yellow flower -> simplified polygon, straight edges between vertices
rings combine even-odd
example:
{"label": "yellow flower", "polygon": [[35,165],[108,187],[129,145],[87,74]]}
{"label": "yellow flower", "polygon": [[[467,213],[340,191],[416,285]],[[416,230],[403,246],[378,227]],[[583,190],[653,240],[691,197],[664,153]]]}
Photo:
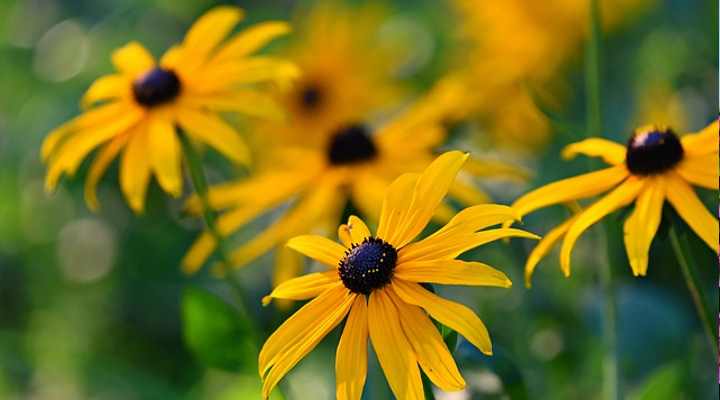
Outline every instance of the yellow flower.
{"label": "yellow flower", "polygon": [[418,242],[412,242],[427,225],[468,156],[459,152],[448,152],[439,157],[421,174],[404,174],[393,182],[385,194],[376,235],[372,235],[362,220],[351,215],[347,224],[339,226],[338,233],[342,245],[320,236],[308,235],[291,238],[287,246],[329,267],[329,271],[309,274],[280,284],[265,300],[265,304],[272,298],[298,300],[312,299],[279,327],[267,340],[259,354],[259,372],[264,381],[263,395],[266,399],[278,381],[347,316],[336,354],[337,399],[360,399],[366,378],[368,335],[392,391],[398,399],[424,399],[419,365],[432,382],[443,390],[460,390],[466,386],[451,354],[430,317],[458,332],[485,354],[492,354],[490,338],[485,326],[473,311],[462,305],[446,300],[422,287],[422,283],[509,287],[512,282],[501,272],[483,263],[455,260],[460,253],[495,240],[510,237],[538,238],[526,231],[504,228],[481,230],[516,218],[511,207],[491,204],[479,205],[462,210],[440,230]]}
{"label": "yellow flower", "polygon": [[[324,141],[300,146],[279,146],[273,150],[269,167],[245,180],[211,187],[208,200],[215,209],[226,210],[218,219],[218,229],[223,236],[228,236],[262,214],[289,202],[290,206],[275,222],[230,254],[231,265],[238,267],[243,266],[295,235],[319,229],[330,232],[340,219],[348,200],[365,216],[376,222],[385,189],[396,178],[404,172],[419,172],[433,160],[433,152],[445,139],[446,133],[441,123],[455,93],[449,90],[436,90],[396,118],[376,128],[361,120],[349,120],[323,133]],[[465,205],[488,202],[488,196],[473,185],[473,177],[490,175],[519,176],[518,170],[498,162],[472,160],[467,163],[463,173],[450,189],[450,194]],[[214,250],[217,242],[207,231],[195,242],[182,261],[182,267],[188,274],[198,270]],[[279,254],[276,261],[276,283],[299,274],[300,260],[286,254]],[[443,203],[438,212],[440,219],[448,220],[454,211],[449,205]],[[199,212],[200,202],[196,197],[189,202],[189,210]]]}
{"label": "yellow flower", "polygon": [[177,197],[182,193],[181,163],[182,155],[176,128],[180,128],[192,139],[208,144],[233,161],[243,163],[249,162],[248,148],[236,131],[219,117],[218,112],[231,111],[256,116],[276,116],[280,111],[270,98],[255,88],[256,84],[274,82],[282,83],[299,75],[296,67],[289,63],[270,58],[250,55],[273,38],[288,32],[289,28],[284,22],[268,22],[259,24],[222,42],[243,16],[242,10],[234,7],[217,7],[202,16],[190,29],[181,43],[167,51],[158,64],[144,47],[134,41],[112,53],[112,61],[118,72],[98,78],[84,95],[82,103],[88,110],[55,130],[44,140],[42,151],[43,158],[48,164],[46,187],[53,190],[62,174],[73,175],[91,151],[101,147],[90,168],[85,185],[85,199],[91,209],[98,208],[95,187],[112,160],[124,149],[120,169],[120,184],[127,201],[135,212],[142,212],[149,179],[154,174],[163,190]]}
{"label": "yellow flower", "polygon": [[[544,143],[550,133],[550,122],[533,100],[538,96],[552,108],[565,97],[566,85],[561,78],[563,71],[581,47],[586,37],[589,1],[566,0],[543,2],[516,0],[484,2],[480,6],[476,0],[453,0],[453,4],[460,19],[458,26],[460,36],[469,45],[459,50],[458,71],[452,75],[468,88],[467,95],[460,107],[470,114],[477,114],[484,127],[498,144],[521,149],[533,148]],[[600,2],[605,30],[612,30],[651,4],[655,0],[609,0]]]}
{"label": "yellow flower", "polygon": [[666,199],[693,231],[714,251],[718,252],[718,221],[704,206],[694,191],[691,185],[718,190],[718,142],[719,126],[716,120],[698,133],[685,135],[679,138],[668,127],[650,126],[637,129],[626,146],[600,138],[591,138],[567,146],[562,153],[565,158],[571,158],[578,154],[601,158],[612,167],[549,184],[524,195],[513,204],[513,208],[522,216],[540,208],[573,201],[598,195],[612,189],[612,191],[549,232],[531,253],[526,264],[526,280],[528,284],[535,267],[559,239],[563,238],[560,260],[562,271],[569,277],[571,252],[577,240],[585,230],[609,214],[634,202],[635,209],[624,222],[624,238],[626,251],[634,276],[644,276],[647,270],[649,248],[660,224],[663,205]]}

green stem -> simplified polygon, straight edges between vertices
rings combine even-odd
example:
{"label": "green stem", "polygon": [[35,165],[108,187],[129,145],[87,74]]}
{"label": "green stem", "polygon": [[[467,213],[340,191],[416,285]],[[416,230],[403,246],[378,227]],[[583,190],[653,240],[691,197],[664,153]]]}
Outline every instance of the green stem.
{"label": "green stem", "polygon": [[707,338],[714,355],[718,353],[718,339],[714,321],[715,321],[714,313],[706,303],[696,271],[694,271],[694,263],[691,257],[691,253],[687,247],[687,243],[684,236],[678,234],[676,224],[674,223],[670,226],[669,235],[670,241],[678,263],[680,266],[697,312],[703,326]]}
{"label": "green stem", "polygon": [[[589,0],[589,25],[588,40],[586,44],[585,62],[586,115],[587,119],[586,136],[602,136],[601,79],[601,41],[602,35],[600,10],[598,0]],[[619,400],[619,381],[617,351],[617,336],[616,329],[617,311],[616,296],[610,260],[600,269],[600,280],[605,302],[603,309],[603,318],[604,322],[603,337],[604,348],[602,366],[603,383],[602,387],[603,399],[608,400]],[[609,247],[613,245],[610,230],[606,229],[606,236]]]}

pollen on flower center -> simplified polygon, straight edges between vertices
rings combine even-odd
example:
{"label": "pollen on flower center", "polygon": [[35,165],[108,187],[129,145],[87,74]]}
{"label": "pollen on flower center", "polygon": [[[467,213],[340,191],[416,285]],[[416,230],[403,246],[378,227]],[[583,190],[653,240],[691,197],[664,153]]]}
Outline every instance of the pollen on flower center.
{"label": "pollen on flower center", "polygon": [[344,257],[339,263],[339,274],[342,281],[349,290],[355,293],[368,294],[374,290],[382,287],[389,283],[392,277],[397,259],[397,251],[392,245],[379,238],[368,237],[364,239],[362,243],[358,244],[353,244],[352,248],[347,250]]}
{"label": "pollen on flower center", "polygon": [[683,159],[684,151],[682,145],[679,139],[671,129],[654,129],[638,132],[628,141],[626,157],[626,166],[631,173],[639,175],[650,175],[660,173],[672,168]]}
{"label": "pollen on flower center", "polygon": [[133,81],[133,94],[136,101],[143,106],[150,107],[169,102],[176,98],[179,94],[181,89],[181,83],[174,71],[161,68],[155,68]]}
{"label": "pollen on flower center", "polygon": [[328,158],[331,164],[336,165],[343,165],[357,163],[370,160],[377,156],[377,149],[371,137],[370,132],[367,126],[359,123],[353,123],[345,126],[337,130],[332,136],[328,148]]}

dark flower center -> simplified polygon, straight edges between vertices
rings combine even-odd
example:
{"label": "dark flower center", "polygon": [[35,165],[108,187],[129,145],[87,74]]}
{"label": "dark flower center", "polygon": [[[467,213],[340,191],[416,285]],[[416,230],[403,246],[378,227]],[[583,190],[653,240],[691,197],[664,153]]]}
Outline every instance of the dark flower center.
{"label": "dark flower center", "polygon": [[362,124],[354,123],[345,126],[339,129],[332,135],[328,148],[328,158],[331,164],[336,165],[343,165],[357,163],[370,160],[377,156],[377,149],[371,137],[368,127]]}
{"label": "dark flower center", "polygon": [[352,292],[368,295],[371,291],[382,287],[389,283],[392,277],[397,259],[397,252],[393,246],[379,238],[368,237],[364,239],[362,243],[358,244],[353,244],[351,249],[346,250],[345,256],[339,263],[339,275],[344,284]]}
{"label": "dark flower center", "polygon": [[322,89],[318,86],[314,84],[309,84],[304,86],[299,90],[298,95],[298,100],[300,105],[303,110],[308,111],[314,111],[318,109],[322,104],[324,100],[324,93]]}
{"label": "dark flower center", "polygon": [[626,166],[631,173],[638,175],[649,175],[661,173],[670,169],[683,159],[684,151],[682,145],[679,139],[671,129],[654,129],[648,131],[638,132],[628,141],[626,157]]}
{"label": "dark flower center", "polygon": [[177,75],[171,70],[159,68],[155,68],[133,81],[133,94],[136,101],[140,104],[147,107],[151,107],[172,101],[179,95],[181,88],[181,83]]}

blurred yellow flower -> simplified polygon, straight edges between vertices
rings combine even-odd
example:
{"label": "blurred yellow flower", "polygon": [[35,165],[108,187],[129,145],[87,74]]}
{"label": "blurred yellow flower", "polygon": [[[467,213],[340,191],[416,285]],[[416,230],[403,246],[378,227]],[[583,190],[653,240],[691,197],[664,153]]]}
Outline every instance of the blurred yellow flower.
{"label": "blurred yellow flower", "polygon": [[[590,1],[562,0],[539,2],[520,0],[484,2],[480,6],[476,0],[453,0],[460,21],[459,27],[461,39],[469,46],[463,47],[457,61],[459,68],[452,76],[464,83],[468,90],[465,100],[457,106],[467,115],[477,115],[486,130],[498,144],[523,149],[533,148],[544,143],[550,131],[550,122],[534,102],[538,97],[550,107],[557,106],[567,90],[559,75],[576,54],[585,39]],[[651,4],[655,0],[609,0],[600,2],[604,28],[611,30]]]}
{"label": "blurred yellow flower", "polygon": [[297,68],[288,62],[266,57],[250,56],[272,39],[289,31],[288,25],[282,22],[261,23],[222,42],[244,15],[240,8],[223,6],[212,9],[196,21],[186,35],[182,43],[169,49],[158,64],[150,53],[138,42],[131,42],[113,53],[112,61],[118,72],[98,78],[85,93],[82,103],[88,110],[50,133],[43,143],[42,155],[48,166],[46,188],[53,190],[62,174],[73,175],[91,151],[101,147],[90,168],[85,184],[85,199],[91,210],[99,207],[94,189],[112,160],[124,149],[120,169],[120,186],[131,208],[136,212],[143,211],[146,191],[150,178],[154,173],[162,189],[176,198],[182,191],[181,159],[182,152],[176,128],[180,128],[192,139],[208,144],[233,161],[243,163],[249,162],[249,150],[237,131],[219,117],[218,112],[231,111],[256,116],[273,117],[281,113],[273,100],[252,85],[272,82],[283,83],[298,76]]}
{"label": "blurred yellow flower", "polygon": [[626,146],[600,138],[591,138],[567,146],[562,153],[565,158],[571,158],[578,154],[601,158],[612,167],[552,183],[535,190],[521,197],[513,204],[513,208],[522,216],[540,208],[591,197],[612,189],[611,192],[549,232],[531,253],[526,264],[526,281],[528,285],[532,274],[538,262],[545,256],[559,239],[563,238],[560,260],[563,273],[569,277],[571,252],[577,240],[585,230],[609,214],[634,202],[636,208],[624,222],[624,238],[626,251],[634,276],[644,276],[647,270],[649,249],[660,223],[663,205],[666,199],[678,214],[709,247],[718,253],[718,239],[719,231],[717,218],[707,210],[694,191],[691,185],[717,190],[720,177],[718,170],[718,145],[719,126],[717,120],[698,133],[685,135],[679,138],[668,128],[655,125],[637,129]]}
{"label": "blurred yellow flower", "polygon": [[[318,132],[323,141],[310,141],[304,145],[279,146],[267,150],[267,156],[272,158],[267,168],[245,180],[216,186],[209,189],[209,202],[213,208],[226,211],[218,217],[218,229],[223,236],[229,235],[261,215],[289,202],[290,206],[271,225],[230,254],[230,263],[236,267],[243,266],[295,235],[318,229],[328,231],[337,224],[348,201],[371,220],[376,221],[385,189],[393,180],[403,173],[420,171],[432,161],[434,151],[445,141],[447,135],[441,123],[457,93],[451,88],[438,88],[394,119],[374,128],[367,120],[347,120],[325,132]],[[486,203],[490,197],[474,186],[473,177],[492,175],[518,178],[523,172],[499,162],[472,160],[467,163],[463,173],[450,189],[451,196],[465,204]],[[200,268],[215,249],[217,241],[206,231],[195,242],[182,261],[182,268],[190,274]],[[276,261],[276,283],[299,274],[299,259],[294,262],[291,255],[280,253]],[[443,204],[438,211],[438,218],[447,220],[454,212],[449,205]],[[188,208],[194,212],[200,212],[200,200],[192,197]]]}
{"label": "blurred yellow flower", "polygon": [[286,282],[275,288],[264,302],[272,298],[298,300],[312,299],[279,327],[265,342],[259,356],[259,372],[264,381],[262,397],[267,398],[279,381],[333,329],[347,316],[336,354],[336,399],[360,400],[367,372],[367,343],[369,338],[395,397],[399,399],[424,399],[420,368],[436,386],[447,391],[462,390],[465,383],[446,344],[430,317],[458,332],[486,355],[492,354],[490,337],[484,324],[472,310],[460,304],[446,300],[423,287],[423,283],[510,287],[512,282],[501,272],[483,263],[455,260],[461,253],[498,239],[512,237],[538,238],[533,234],[517,229],[500,228],[482,231],[488,227],[516,219],[511,207],[490,204],[474,206],[461,211],[440,230],[420,241],[410,243],[424,230],[469,155],[458,152],[449,152],[440,156],[420,174],[404,174],[392,183],[385,194],[377,233],[373,236],[363,221],[353,216],[337,230],[342,245],[321,236],[308,235],[291,238],[287,246],[329,267],[329,271],[309,274]]}

